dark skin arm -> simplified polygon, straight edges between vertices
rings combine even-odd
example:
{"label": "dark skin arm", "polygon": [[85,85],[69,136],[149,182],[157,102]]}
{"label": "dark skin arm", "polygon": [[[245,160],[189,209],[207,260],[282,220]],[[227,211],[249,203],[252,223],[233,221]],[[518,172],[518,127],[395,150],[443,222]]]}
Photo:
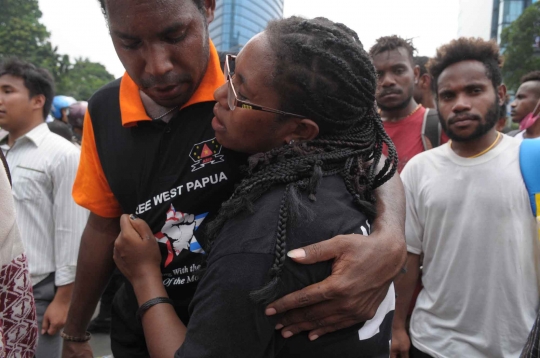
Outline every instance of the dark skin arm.
{"label": "dark skin arm", "polygon": [[[161,256],[159,251],[158,244],[147,224],[143,220],[130,218],[127,214],[120,218],[121,232],[114,246],[114,259],[119,269],[132,284],[138,301],[139,306],[156,297],[168,297],[162,282],[162,277],[160,269]],[[161,303],[150,307],[142,317],[142,322],[147,345],[150,356],[154,358],[172,358],[184,341],[187,329],[178,317],[171,304]]]}
{"label": "dark skin arm", "polygon": [[288,254],[298,263],[307,264],[330,260],[334,260],[332,274],[325,280],[288,295],[270,304],[265,311],[267,315],[285,313],[276,328],[282,330],[282,335],[287,338],[303,331],[309,331],[311,341],[327,333],[346,328],[374,317],[378,307],[386,295],[390,284],[398,274],[405,263],[407,254],[404,235],[405,213],[405,201],[403,185],[397,173],[393,178],[375,191],[377,202],[376,206],[378,214],[373,226],[372,234],[368,236],[356,234],[337,236],[329,240],[292,251]]}
{"label": "dark skin arm", "polygon": [[410,302],[420,275],[420,256],[408,252],[407,265],[407,271],[404,275],[400,275],[396,280],[395,285],[397,298],[396,299],[396,306],[392,329],[392,335],[391,358],[399,357],[404,358],[409,358],[410,339],[406,331],[406,320]]}
{"label": "dark skin arm", "polygon": [[[75,283],[73,289],[72,304],[69,309],[68,315],[64,330],[67,335],[79,337],[84,337],[89,322],[93,314],[97,304],[114,268],[113,255],[113,244],[120,231],[119,218],[105,218],[91,213],[81,239]],[[64,341],[62,358],[77,357],[92,358],[93,356],[89,343],[81,343]]]}

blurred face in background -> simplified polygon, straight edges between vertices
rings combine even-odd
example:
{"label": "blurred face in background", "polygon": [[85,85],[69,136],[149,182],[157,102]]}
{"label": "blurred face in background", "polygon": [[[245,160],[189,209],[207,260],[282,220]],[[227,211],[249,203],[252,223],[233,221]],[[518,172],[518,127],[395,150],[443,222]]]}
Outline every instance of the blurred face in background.
{"label": "blurred face in background", "polygon": [[35,111],[39,110],[40,119],[42,115],[41,111],[46,98],[42,95],[31,97],[28,88],[26,87],[22,78],[7,74],[0,77],[0,127],[8,131],[19,131],[33,124],[35,120]]}
{"label": "blurred face in background", "polygon": [[528,81],[521,85],[516,93],[515,100],[511,104],[511,115],[513,123],[518,123],[522,121],[528,114],[532,113],[540,98],[540,81]]}
{"label": "blurred face in background", "polygon": [[408,52],[405,48],[400,47],[394,50],[382,52],[373,57],[373,63],[378,75],[378,81],[376,93],[376,99],[378,107],[385,111],[396,111],[406,108],[409,104],[413,96],[415,82],[418,77],[419,69],[414,66]]}

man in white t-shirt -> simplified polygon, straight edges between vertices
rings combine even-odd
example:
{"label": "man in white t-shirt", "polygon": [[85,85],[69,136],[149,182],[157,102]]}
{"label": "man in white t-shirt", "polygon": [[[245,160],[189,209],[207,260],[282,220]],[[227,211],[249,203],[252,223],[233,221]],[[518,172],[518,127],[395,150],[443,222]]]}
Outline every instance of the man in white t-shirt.
{"label": "man in white t-shirt", "polygon": [[[538,280],[538,242],[535,231],[535,223],[518,162],[519,141],[499,133],[493,128],[499,117],[499,107],[506,95],[506,88],[501,82],[499,49],[496,44],[479,39],[460,38],[442,47],[430,64],[430,71],[436,84],[437,104],[442,125],[452,142],[415,156],[402,172],[407,202],[406,235],[408,250],[407,273],[396,280],[397,301],[393,329],[392,356],[409,357],[409,343],[412,357],[519,357],[535,319],[539,301]],[[405,319],[410,299],[419,275],[419,259],[423,253],[423,288],[417,299],[410,325],[410,343],[405,327]]]}

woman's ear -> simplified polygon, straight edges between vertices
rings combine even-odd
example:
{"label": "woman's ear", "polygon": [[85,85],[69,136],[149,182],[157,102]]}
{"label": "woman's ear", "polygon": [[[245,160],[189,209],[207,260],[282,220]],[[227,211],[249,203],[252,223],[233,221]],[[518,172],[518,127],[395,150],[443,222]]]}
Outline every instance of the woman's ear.
{"label": "woman's ear", "polygon": [[285,142],[289,144],[292,140],[297,141],[306,141],[311,140],[317,137],[319,133],[319,128],[317,124],[313,121],[309,119],[302,119],[295,122],[295,127],[293,131],[285,137]]}

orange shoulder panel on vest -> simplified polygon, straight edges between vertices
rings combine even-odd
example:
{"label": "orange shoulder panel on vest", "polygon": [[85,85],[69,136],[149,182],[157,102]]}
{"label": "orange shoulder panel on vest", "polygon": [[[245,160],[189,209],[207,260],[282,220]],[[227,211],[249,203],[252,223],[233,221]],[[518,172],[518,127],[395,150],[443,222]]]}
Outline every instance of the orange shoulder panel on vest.
{"label": "orange shoulder panel on vest", "polygon": [[123,212],[120,205],[114,196],[110,188],[102,168],[96,147],[92,123],[88,110],[85,116],[83,128],[83,137],[81,147],[81,154],[79,166],[72,192],[72,196],[77,204],[89,210],[93,213],[102,217],[111,218],[119,217]]}

